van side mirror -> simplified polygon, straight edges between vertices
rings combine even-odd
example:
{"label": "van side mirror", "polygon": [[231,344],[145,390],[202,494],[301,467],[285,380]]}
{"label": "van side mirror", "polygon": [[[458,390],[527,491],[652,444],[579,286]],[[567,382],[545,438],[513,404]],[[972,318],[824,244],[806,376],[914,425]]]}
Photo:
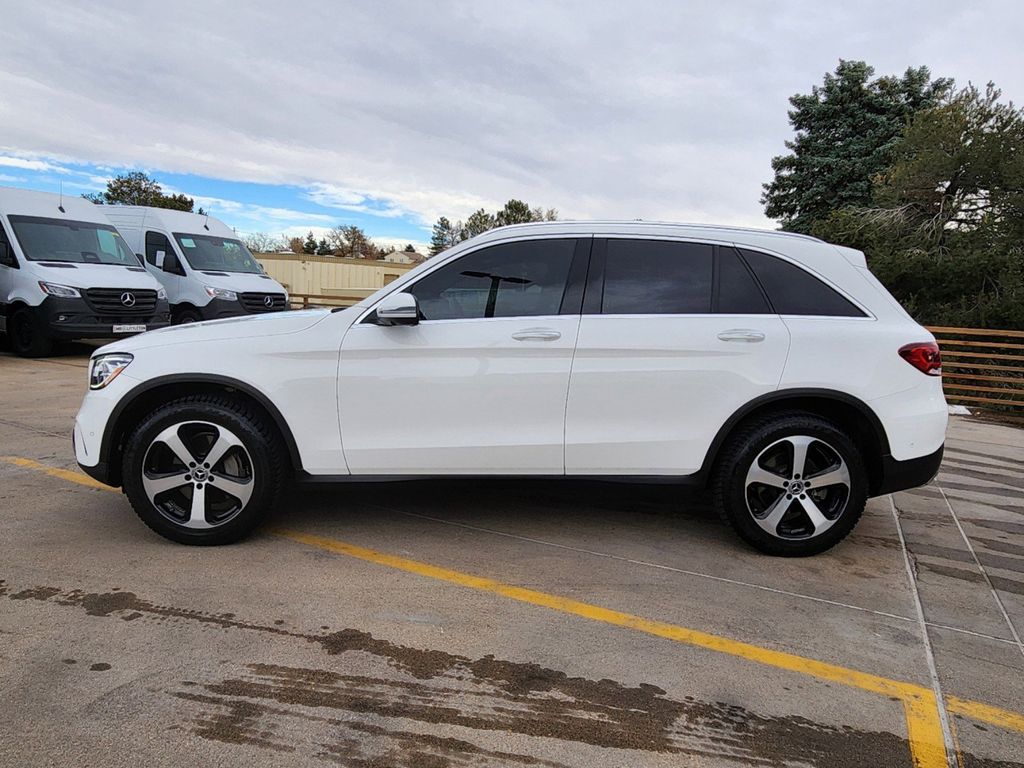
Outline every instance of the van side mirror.
{"label": "van side mirror", "polygon": [[405,325],[416,325],[419,321],[419,308],[417,299],[412,293],[400,292],[389,295],[378,304],[376,311],[377,324],[386,326]]}
{"label": "van side mirror", "polygon": [[144,268],[145,265],[145,260],[143,254],[139,253],[135,253],[135,255],[137,259]]}
{"label": "van side mirror", "polygon": [[7,242],[0,242],[0,264],[13,268],[18,268],[18,265]]}
{"label": "van side mirror", "polygon": [[176,254],[172,250],[165,253],[163,261],[163,270],[168,273],[179,275],[184,275],[185,273],[177,258]]}

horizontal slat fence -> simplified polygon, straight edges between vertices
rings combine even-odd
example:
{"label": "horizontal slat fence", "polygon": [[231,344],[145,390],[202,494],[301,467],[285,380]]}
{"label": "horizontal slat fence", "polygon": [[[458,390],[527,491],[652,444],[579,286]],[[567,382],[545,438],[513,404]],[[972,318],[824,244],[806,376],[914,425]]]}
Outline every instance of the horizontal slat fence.
{"label": "horizontal slat fence", "polygon": [[952,404],[960,404],[976,409],[999,411],[1024,418],[1024,331],[995,330],[949,327],[930,327],[938,342],[942,353],[943,383],[947,400]]}
{"label": "horizontal slat fence", "polygon": [[312,307],[346,307],[354,305],[373,292],[372,290],[352,289],[348,291],[338,291],[327,294],[303,294],[289,293],[292,309],[304,309]]}

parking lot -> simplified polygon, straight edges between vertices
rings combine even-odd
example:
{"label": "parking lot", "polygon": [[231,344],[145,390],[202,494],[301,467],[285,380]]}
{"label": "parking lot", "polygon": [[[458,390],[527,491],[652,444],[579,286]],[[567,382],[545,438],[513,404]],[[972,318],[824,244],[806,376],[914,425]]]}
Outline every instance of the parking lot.
{"label": "parking lot", "polygon": [[242,545],[194,549],[168,543],[143,526],[120,493],[99,486],[76,470],[68,434],[85,385],[89,346],[80,343],[45,361],[0,356],[0,765],[221,765],[337,764],[347,766],[944,766],[947,742],[960,766],[1024,766],[1024,498],[1024,431],[970,419],[952,420],[943,470],[929,487],[872,500],[856,532],[830,553],[808,559],[773,559],[749,550],[715,517],[704,497],[665,486],[526,482],[361,484],[293,489],[269,527]]}

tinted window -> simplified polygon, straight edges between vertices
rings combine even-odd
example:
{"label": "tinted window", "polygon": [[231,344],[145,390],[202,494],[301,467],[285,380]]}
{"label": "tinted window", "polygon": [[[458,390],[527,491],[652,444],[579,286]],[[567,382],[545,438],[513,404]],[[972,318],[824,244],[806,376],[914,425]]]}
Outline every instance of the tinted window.
{"label": "tinted window", "polygon": [[775,311],[784,315],[838,316],[864,317],[863,312],[834,290],[798,266],[777,258],[758,252],[742,250],[743,255],[767,293]]}
{"label": "tinted window", "polygon": [[711,310],[713,247],[709,245],[648,240],[608,239],[602,309],[603,314],[682,314],[707,313]]}
{"label": "tinted window", "polygon": [[147,262],[155,266],[163,267],[162,261],[158,265],[157,256],[157,252],[162,252],[165,256],[172,252],[168,238],[162,234],[154,232],[146,232],[146,252],[145,257]]}
{"label": "tinted window", "polygon": [[423,320],[463,319],[550,315],[559,313],[576,243],[574,239],[529,241],[492,246],[457,259],[421,279],[409,290],[417,297]]}
{"label": "tinted window", "polygon": [[771,310],[762,292],[752,274],[733,248],[720,247],[718,254],[719,265],[717,303],[714,311],[725,314],[769,314]]}

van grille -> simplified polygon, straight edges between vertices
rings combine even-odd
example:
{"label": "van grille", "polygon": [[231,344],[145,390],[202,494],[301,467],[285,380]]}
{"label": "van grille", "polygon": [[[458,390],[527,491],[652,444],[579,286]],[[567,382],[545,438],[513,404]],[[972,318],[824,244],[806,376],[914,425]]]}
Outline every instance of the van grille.
{"label": "van grille", "polygon": [[245,310],[251,313],[258,313],[285,310],[285,295],[278,293],[265,293],[248,292],[240,294],[240,300]]}
{"label": "van grille", "polygon": [[150,289],[115,288],[91,288],[85,290],[85,297],[91,308],[99,314],[121,316],[150,316],[154,314],[157,302],[157,291]]}

